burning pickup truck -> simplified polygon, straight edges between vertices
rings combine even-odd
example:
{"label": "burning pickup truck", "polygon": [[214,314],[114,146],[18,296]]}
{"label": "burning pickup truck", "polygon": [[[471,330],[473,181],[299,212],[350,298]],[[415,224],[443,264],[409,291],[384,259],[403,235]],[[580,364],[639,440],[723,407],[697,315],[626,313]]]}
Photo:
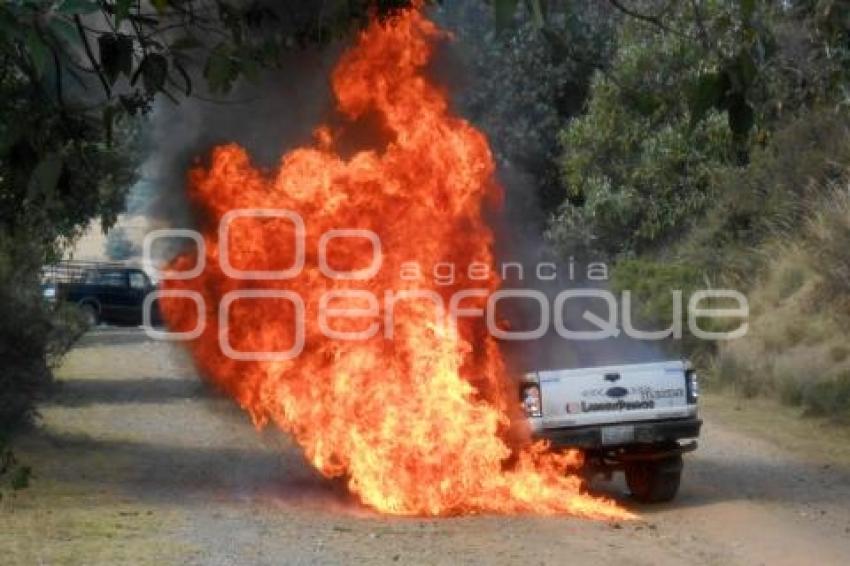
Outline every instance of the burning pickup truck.
{"label": "burning pickup truck", "polygon": [[685,361],[666,362],[534,372],[527,374],[521,389],[521,398],[535,437],[548,440],[555,448],[579,448],[584,450],[586,477],[591,478],[600,472],[610,478],[614,471],[623,470],[630,490],[635,499],[642,502],[662,502],[672,500],[678,492],[683,464],[682,454],[695,450],[702,422],[698,417],[697,403],[699,394],[696,374]]}

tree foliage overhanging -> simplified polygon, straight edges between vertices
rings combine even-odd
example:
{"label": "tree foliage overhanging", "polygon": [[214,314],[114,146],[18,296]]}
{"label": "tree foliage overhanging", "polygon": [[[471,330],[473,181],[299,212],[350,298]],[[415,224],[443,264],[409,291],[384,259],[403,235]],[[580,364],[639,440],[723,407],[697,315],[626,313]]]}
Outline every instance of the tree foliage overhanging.
{"label": "tree foliage overhanging", "polygon": [[[434,9],[456,28],[457,39],[476,78],[475,88],[463,94],[458,105],[490,135],[498,159],[530,172],[541,204],[552,214],[548,235],[568,254],[579,245],[618,259],[672,254],[683,234],[694,233],[695,250],[679,250],[689,259],[758,239],[771,230],[765,217],[787,218],[791,192],[741,186],[764,181],[770,152],[782,146],[789,124],[812,115],[811,123],[835,128],[848,103],[850,5],[845,0],[523,0],[472,0],[461,4],[447,0]],[[51,322],[40,304],[38,277],[42,263],[52,259],[95,217],[108,228],[120,213],[142,152],[146,116],[155,101],[226,97],[236,83],[277,67],[282,52],[328,43],[363,25],[373,13],[382,15],[409,3],[402,0],[351,0],[347,2],[228,0],[9,0],[0,4],[0,352],[0,429],[28,414],[35,394],[49,378],[45,359]],[[703,265],[693,262],[687,270],[660,271],[659,281],[673,275],[694,279]],[[831,154],[815,140],[804,154],[825,161]],[[643,277],[657,269],[633,269]],[[816,174],[825,167],[798,168]]]}
{"label": "tree foliage overhanging", "polygon": [[593,77],[585,113],[567,123],[561,132],[561,179],[566,199],[552,228],[552,235],[566,245],[588,245],[612,258],[661,249],[682,236],[718,198],[719,180],[727,170],[746,170],[754,153],[769,150],[775,133],[799,116],[816,109],[842,113],[850,100],[850,5],[836,0],[776,2],[754,0],[735,2],[696,1],[690,2],[611,2],[624,17],[618,29],[616,50],[607,67]]}
{"label": "tree foliage overhanging", "polygon": [[281,53],[329,43],[364,25],[374,13],[382,17],[408,2],[400,0],[357,0],[327,4],[306,0],[282,2],[251,0],[8,0],[0,3],[0,360],[0,431],[30,416],[34,397],[50,379],[46,361],[51,321],[41,302],[39,280],[41,265],[60,256],[65,246],[79,236],[93,218],[99,218],[105,231],[122,211],[140,159],[146,124],[144,118],[158,98],[178,104],[187,97],[223,98],[240,78],[250,79],[278,65]]}

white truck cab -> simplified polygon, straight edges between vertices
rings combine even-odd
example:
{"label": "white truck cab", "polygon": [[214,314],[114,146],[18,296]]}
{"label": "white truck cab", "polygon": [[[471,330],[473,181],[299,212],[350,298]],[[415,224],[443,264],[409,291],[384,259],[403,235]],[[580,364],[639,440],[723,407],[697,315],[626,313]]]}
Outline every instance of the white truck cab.
{"label": "white truck cab", "polygon": [[[526,375],[520,391],[521,399],[534,436],[547,440],[556,448],[581,448],[585,453],[585,465],[587,476],[603,473],[610,477],[613,471],[624,470],[630,491],[638,501],[657,502],[672,500],[678,491],[683,463],[682,454],[695,450],[702,422],[698,417],[697,405],[699,393],[696,375],[687,362],[679,361],[661,362],[532,372]],[[692,442],[682,444],[686,438]]]}

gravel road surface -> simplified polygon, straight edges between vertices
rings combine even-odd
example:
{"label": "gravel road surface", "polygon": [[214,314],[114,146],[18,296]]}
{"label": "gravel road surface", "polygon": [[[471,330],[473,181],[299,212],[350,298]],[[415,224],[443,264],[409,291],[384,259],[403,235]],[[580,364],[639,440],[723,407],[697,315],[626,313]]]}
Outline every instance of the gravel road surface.
{"label": "gravel road surface", "polygon": [[17,456],[35,470],[31,486],[0,499],[0,555],[4,564],[113,564],[117,563],[252,564],[648,564],[850,564],[850,472],[744,431],[718,411],[704,410],[704,433],[699,451],[687,456],[682,490],[676,502],[659,506],[639,506],[630,501],[621,479],[596,486],[641,515],[641,521],[608,524],[565,518],[480,516],[449,519],[387,518],[360,507],[338,484],[317,478],[288,439],[273,431],[257,432],[242,413],[200,383],[186,354],[172,345],[149,341],[138,328],[99,328],[85,335],[59,369],[58,394],[42,407],[39,428],[16,441]]}

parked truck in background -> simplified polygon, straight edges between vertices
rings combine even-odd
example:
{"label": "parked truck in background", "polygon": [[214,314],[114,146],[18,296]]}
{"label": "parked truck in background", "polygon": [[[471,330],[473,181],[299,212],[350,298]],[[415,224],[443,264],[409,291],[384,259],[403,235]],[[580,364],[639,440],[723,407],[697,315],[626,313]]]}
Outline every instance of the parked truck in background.
{"label": "parked truck in background", "polygon": [[[93,326],[99,323],[126,324],[137,325],[143,323],[143,311],[145,298],[157,288],[146,273],[140,269],[113,264],[103,264],[76,262],[68,262],[56,266],[52,266],[45,271],[42,287],[43,296],[49,303],[72,303],[79,307],[88,325]],[[151,314],[151,320],[155,325],[160,322],[155,302]]]}
{"label": "parked truck in background", "polygon": [[695,450],[702,422],[698,417],[698,385],[696,373],[685,361],[665,362],[532,372],[526,375],[521,388],[521,399],[535,437],[548,440],[555,448],[578,448],[584,451],[586,475],[590,477],[600,473],[610,477],[614,471],[624,471],[628,487],[635,499],[642,502],[660,502],[672,500],[678,492],[683,466],[683,454]]}

